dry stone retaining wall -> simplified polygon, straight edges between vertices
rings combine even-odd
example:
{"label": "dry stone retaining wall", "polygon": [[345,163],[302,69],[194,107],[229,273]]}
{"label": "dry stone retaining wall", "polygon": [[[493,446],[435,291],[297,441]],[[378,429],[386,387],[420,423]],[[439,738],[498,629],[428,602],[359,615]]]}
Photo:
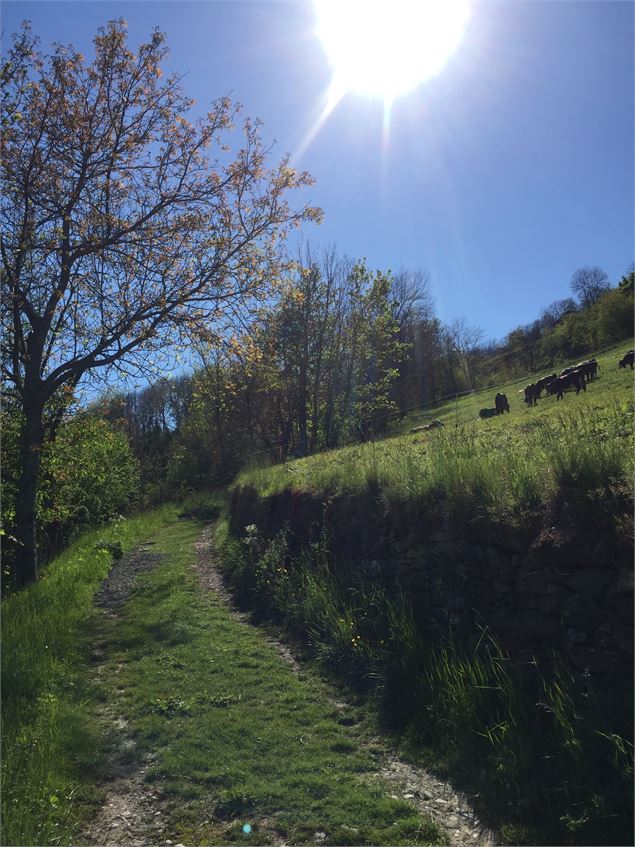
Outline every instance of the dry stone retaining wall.
{"label": "dry stone retaining wall", "polygon": [[384,504],[374,491],[319,500],[307,493],[286,491],[262,499],[249,487],[235,490],[231,513],[231,531],[239,537],[251,523],[268,539],[286,527],[291,544],[299,548],[317,539],[324,530],[340,577],[353,585],[370,581],[383,585],[390,595],[403,592],[411,601],[421,628],[433,642],[445,643],[450,637],[468,646],[482,636],[484,626],[512,656],[549,663],[555,651],[567,658],[575,668],[595,674],[622,674],[633,669],[633,545],[610,528],[589,530],[570,521],[551,526],[544,516],[524,525],[496,523],[487,518],[453,514],[442,500],[424,505],[409,503]]}

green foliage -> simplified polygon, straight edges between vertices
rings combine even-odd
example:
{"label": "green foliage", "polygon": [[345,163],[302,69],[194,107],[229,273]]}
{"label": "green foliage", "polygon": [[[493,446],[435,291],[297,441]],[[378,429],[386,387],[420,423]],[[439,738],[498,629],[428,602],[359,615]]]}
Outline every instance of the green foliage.
{"label": "green foliage", "polygon": [[[78,414],[60,426],[56,440],[45,444],[42,449],[42,478],[38,493],[37,509],[39,518],[41,548],[45,558],[58,551],[81,531],[108,521],[119,514],[128,512],[139,496],[139,468],[124,434],[102,419],[86,414]],[[9,575],[14,555],[15,500],[19,470],[19,445],[22,420],[18,410],[9,406],[2,411],[3,449],[3,478],[2,521],[7,540],[3,552],[3,572],[5,581]]]}

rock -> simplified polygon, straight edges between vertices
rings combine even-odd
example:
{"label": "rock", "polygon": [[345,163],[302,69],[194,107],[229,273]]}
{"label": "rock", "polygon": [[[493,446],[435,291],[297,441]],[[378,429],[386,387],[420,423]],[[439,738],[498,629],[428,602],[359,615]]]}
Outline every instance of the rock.
{"label": "rock", "polygon": [[575,628],[569,628],[566,632],[566,636],[568,641],[572,643],[579,644],[585,644],[587,640],[587,634],[583,630]]}
{"label": "rock", "polygon": [[562,619],[565,626],[584,630],[593,629],[601,619],[601,615],[598,611],[594,603],[587,597],[580,595],[571,595],[565,599],[562,605]]}
{"label": "rock", "polygon": [[592,597],[599,597],[612,580],[612,576],[610,571],[598,568],[588,568],[569,575],[564,581],[566,585],[577,593]]}
{"label": "rock", "polygon": [[536,594],[543,595],[546,590],[546,581],[544,573],[536,571],[518,575],[517,584],[518,590],[526,594]]}
{"label": "rock", "polygon": [[319,831],[314,833],[314,842],[319,844],[325,841],[327,836],[325,832]]}
{"label": "rock", "polygon": [[538,611],[544,614],[551,614],[556,610],[560,603],[560,599],[552,594],[539,599],[537,607]]}
{"label": "rock", "polygon": [[575,644],[570,646],[567,652],[572,661],[577,667],[581,669],[599,673],[609,673],[615,671],[619,663],[617,654],[609,651],[583,645]]}
{"label": "rock", "polygon": [[631,627],[615,624],[613,632],[613,639],[615,646],[622,650],[632,656],[634,652],[633,629],[631,625]]}
{"label": "rock", "polygon": [[608,598],[604,601],[603,606],[609,616],[613,619],[622,624],[633,626],[633,621],[634,615],[632,598],[627,596]]}
{"label": "rock", "polygon": [[542,639],[554,636],[558,631],[560,627],[559,622],[552,618],[547,617],[532,610],[527,609],[519,611],[513,620],[513,629],[517,632],[522,633]]}
{"label": "rock", "polygon": [[618,594],[621,595],[634,593],[634,575],[632,570],[621,570],[619,576],[616,588]]}

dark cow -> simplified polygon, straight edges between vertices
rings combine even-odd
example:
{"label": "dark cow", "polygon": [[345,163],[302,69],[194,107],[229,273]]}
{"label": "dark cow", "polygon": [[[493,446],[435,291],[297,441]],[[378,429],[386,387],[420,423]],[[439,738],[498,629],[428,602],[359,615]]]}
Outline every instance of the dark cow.
{"label": "dark cow", "polygon": [[498,412],[496,408],[484,408],[479,411],[480,418],[484,419],[496,416]]}
{"label": "dark cow", "polygon": [[597,361],[594,357],[593,359],[584,361],[580,363],[575,368],[583,371],[586,381],[590,381],[596,378],[599,366]]}
{"label": "dark cow", "polygon": [[495,397],[495,404],[496,414],[503,414],[506,410],[509,414],[510,409],[507,397],[504,393],[497,393]]}
{"label": "dark cow", "polygon": [[536,385],[533,383],[525,387],[524,392],[525,397],[524,402],[531,406],[537,405],[537,400],[539,396],[539,392]]}
{"label": "dark cow", "polygon": [[635,351],[630,349],[619,362],[618,366],[621,370],[621,368],[625,368],[629,364],[631,369],[634,369],[634,365]]}
{"label": "dark cow", "polygon": [[557,400],[563,399],[563,394],[565,389],[572,387],[576,388],[576,396],[582,390],[586,391],[586,387],[583,373],[574,369],[574,370],[563,376],[559,377],[550,383],[547,389],[550,394],[556,393]]}
{"label": "dark cow", "polygon": [[547,388],[548,384],[557,378],[557,374],[553,372],[553,374],[543,377],[535,383],[536,394],[536,398],[540,398],[542,391]]}

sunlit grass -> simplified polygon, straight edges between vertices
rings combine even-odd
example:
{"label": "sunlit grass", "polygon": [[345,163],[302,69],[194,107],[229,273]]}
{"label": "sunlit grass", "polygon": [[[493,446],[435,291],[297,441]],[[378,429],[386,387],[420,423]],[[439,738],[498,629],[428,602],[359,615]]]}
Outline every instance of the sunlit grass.
{"label": "sunlit grass", "polygon": [[[631,484],[633,469],[633,380],[629,373],[616,367],[619,350],[600,357],[600,377],[589,385],[585,394],[568,393],[562,402],[552,397],[540,399],[538,407],[526,407],[520,395],[510,396],[511,414],[480,421],[477,409],[493,404],[492,389],[430,410],[426,413],[445,421],[445,427],[426,433],[390,437],[382,441],[354,445],[278,465],[245,470],[234,484],[254,487],[262,497],[286,489],[332,493],[361,492],[372,483],[388,501],[441,496],[454,501],[475,503],[495,514],[517,514],[548,501],[573,481],[580,493],[605,484]],[[421,422],[415,416],[406,427]]]}
{"label": "sunlit grass", "polygon": [[554,409],[551,415],[535,421],[529,426],[499,421],[487,430],[474,422],[457,430],[443,429],[419,437],[401,436],[381,442],[358,445],[273,467],[245,472],[237,479],[237,485],[252,486],[264,497],[286,488],[333,494],[364,491],[371,483],[388,502],[439,498],[485,510],[493,516],[518,516],[569,492],[580,498],[621,488],[630,492],[633,474],[632,404],[616,398],[607,405]]}
{"label": "sunlit grass", "polygon": [[93,784],[103,762],[104,744],[102,736],[87,701],[94,696],[88,673],[88,624],[94,595],[113,562],[109,553],[94,547],[99,542],[120,541],[124,550],[149,537],[174,508],[168,506],[146,515],[116,521],[109,526],[84,535],[46,568],[39,582],[5,599],[2,604],[2,843],[16,845],[69,843],[70,837],[94,796]]}

